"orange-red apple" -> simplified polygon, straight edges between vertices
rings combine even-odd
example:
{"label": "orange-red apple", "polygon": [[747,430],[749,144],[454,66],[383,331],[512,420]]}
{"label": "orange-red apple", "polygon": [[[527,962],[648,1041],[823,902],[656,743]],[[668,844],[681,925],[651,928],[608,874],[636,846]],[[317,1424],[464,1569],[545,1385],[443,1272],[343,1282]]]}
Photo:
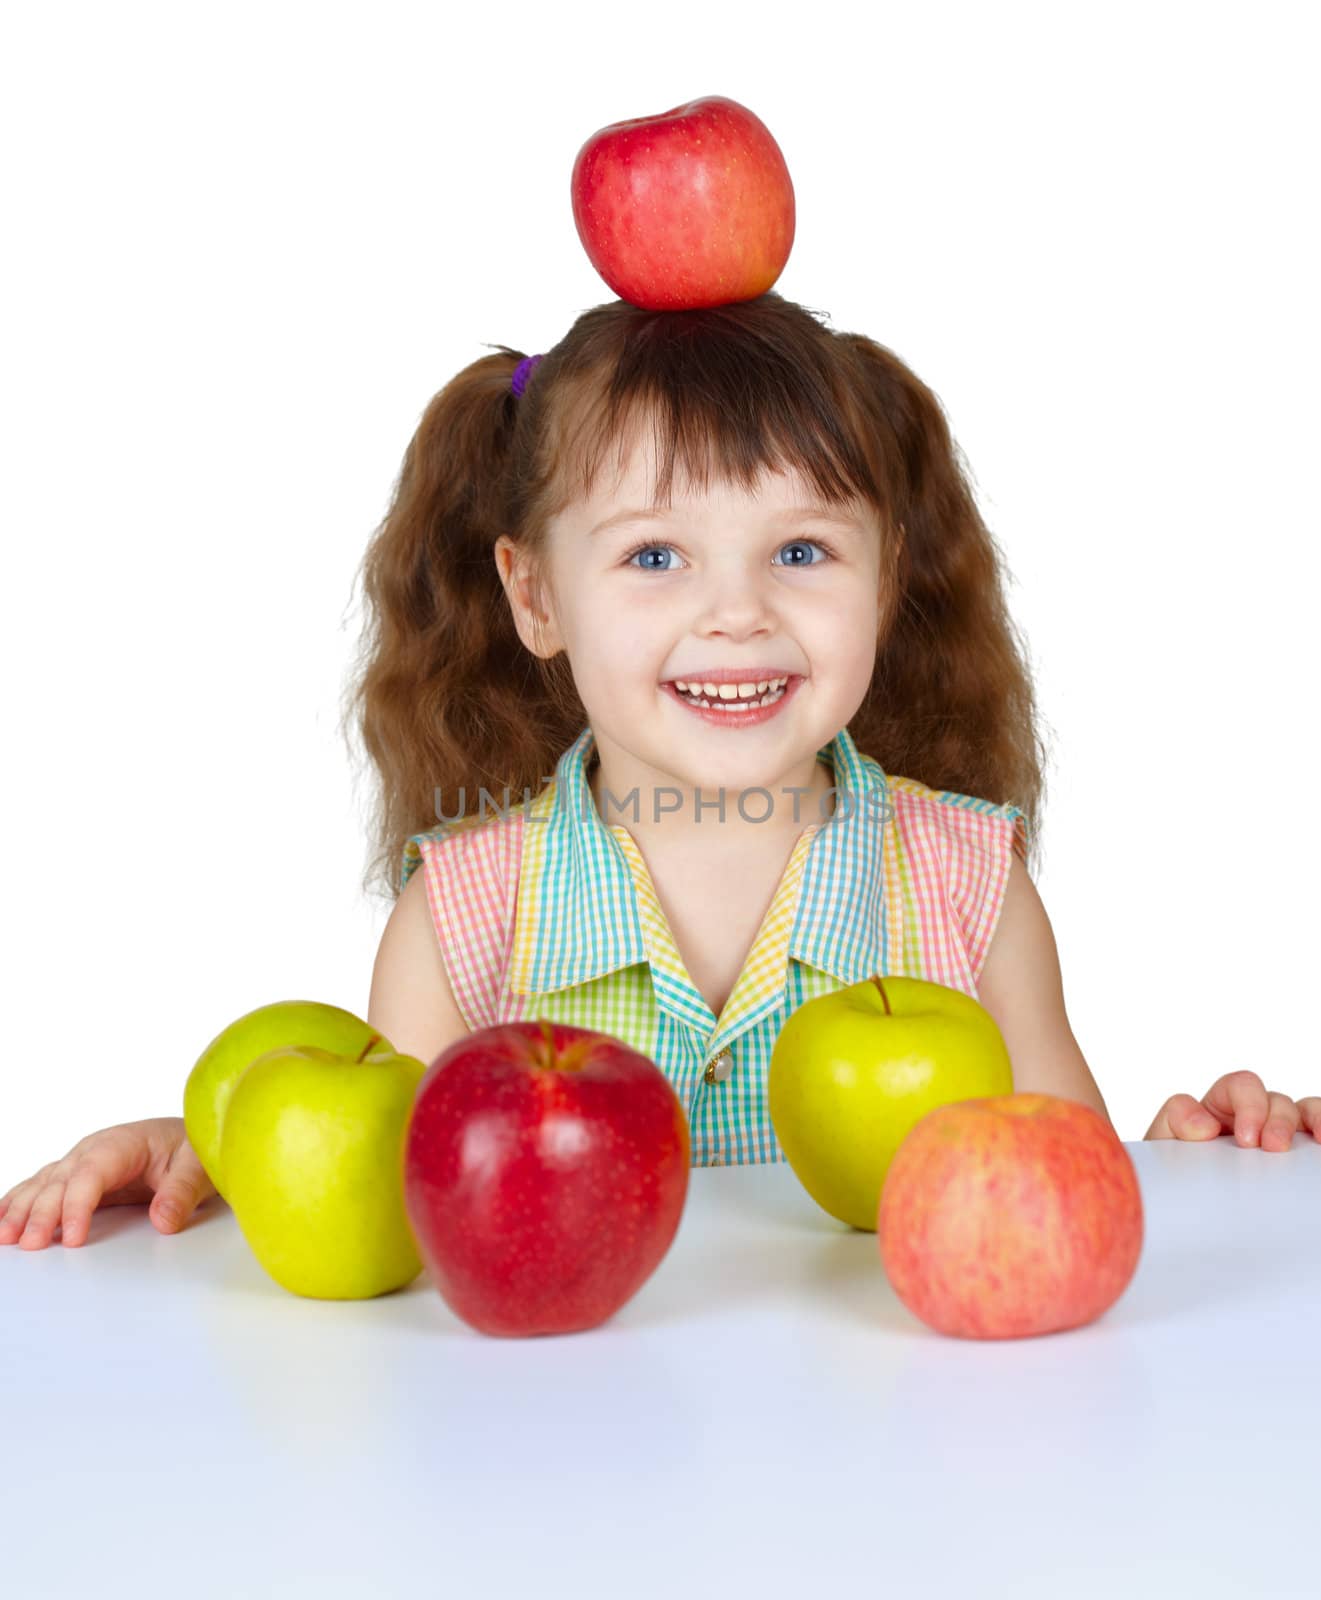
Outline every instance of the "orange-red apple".
{"label": "orange-red apple", "polygon": [[1036,1092],[947,1103],[921,1118],[898,1148],[881,1191],[877,1230],[881,1260],[896,1295],[916,1316],[940,1333],[969,1338],[1024,1337],[1075,1328],[1096,1319],[1118,1299],[1135,1272],[1143,1241],[1143,1208],[1134,1162],[1106,1118],[1082,1103]]}
{"label": "orange-red apple", "polygon": [[590,261],[615,295],[646,310],[675,310],[711,307],[753,299],[769,290],[783,271],[796,231],[794,190],[783,154],[769,130],[752,111],[725,96],[707,96],[656,114],[613,123],[593,133],[579,150],[571,173],[571,200],[576,229]]}

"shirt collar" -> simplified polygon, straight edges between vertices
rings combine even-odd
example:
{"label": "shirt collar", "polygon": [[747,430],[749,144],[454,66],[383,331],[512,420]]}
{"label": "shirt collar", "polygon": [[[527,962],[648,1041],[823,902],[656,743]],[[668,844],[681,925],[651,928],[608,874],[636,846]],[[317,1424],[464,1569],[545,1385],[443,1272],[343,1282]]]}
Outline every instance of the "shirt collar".
{"label": "shirt collar", "polygon": [[[620,844],[598,812],[585,774],[596,742],[588,724],[558,761],[554,779],[528,804],[509,973],[510,990],[522,995],[542,993],[584,983],[647,959],[631,870]],[[816,753],[830,763],[834,776],[835,812],[817,828],[809,848],[789,945],[789,956],[825,970],[847,985],[879,971],[886,935],[882,869],[885,829],[891,816],[888,781],[878,762],[860,752],[846,728]]]}

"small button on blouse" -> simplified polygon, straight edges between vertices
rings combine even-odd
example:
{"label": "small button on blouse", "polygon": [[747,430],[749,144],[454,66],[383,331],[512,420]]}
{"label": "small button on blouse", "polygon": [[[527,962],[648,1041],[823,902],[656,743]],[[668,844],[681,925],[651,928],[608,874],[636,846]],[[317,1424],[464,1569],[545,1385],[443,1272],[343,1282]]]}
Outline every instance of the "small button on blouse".
{"label": "small button on blouse", "polygon": [[732,1073],[733,1066],[732,1053],[730,1047],[725,1047],[707,1063],[704,1075],[706,1083],[725,1082]]}

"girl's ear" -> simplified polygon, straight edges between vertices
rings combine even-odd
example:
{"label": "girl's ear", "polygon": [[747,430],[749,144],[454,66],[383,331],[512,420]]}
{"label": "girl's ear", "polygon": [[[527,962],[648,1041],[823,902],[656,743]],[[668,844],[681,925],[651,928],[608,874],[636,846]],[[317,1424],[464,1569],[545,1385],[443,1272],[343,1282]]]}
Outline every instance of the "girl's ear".
{"label": "girl's ear", "polygon": [[494,556],[498,572],[521,642],[534,654],[543,659],[549,659],[563,649],[563,642],[552,610],[543,603],[533,575],[530,563],[521,549],[504,534],[495,541]]}

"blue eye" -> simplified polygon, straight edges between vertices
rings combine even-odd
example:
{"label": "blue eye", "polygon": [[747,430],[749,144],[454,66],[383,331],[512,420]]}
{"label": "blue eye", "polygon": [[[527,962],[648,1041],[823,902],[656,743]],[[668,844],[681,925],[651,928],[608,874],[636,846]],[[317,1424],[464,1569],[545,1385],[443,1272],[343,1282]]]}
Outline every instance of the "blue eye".
{"label": "blue eye", "polygon": [[[825,552],[828,558],[834,554],[829,547],[817,541],[809,540],[795,540],[779,548],[784,549],[804,548],[813,546]],[[788,564],[792,566],[819,565],[823,563],[814,561],[810,562],[796,561]]]}
{"label": "blue eye", "polygon": [[[623,560],[626,565],[631,565],[634,557],[640,554],[655,551],[665,551],[671,548],[667,546],[643,543],[635,546],[629,550]],[[646,566],[642,570],[669,570],[664,567]]]}
{"label": "blue eye", "polygon": [[[672,551],[674,547],[653,542],[644,542],[635,545],[621,558],[625,564],[631,565],[635,556],[652,551]],[[814,547],[825,553],[827,559],[833,559],[834,553],[830,546],[819,540],[794,540],[780,546],[780,550]],[[791,567],[800,567],[824,564],[819,561],[806,561],[798,560],[786,564]],[[645,565],[637,570],[663,571],[672,570],[668,566]]]}

